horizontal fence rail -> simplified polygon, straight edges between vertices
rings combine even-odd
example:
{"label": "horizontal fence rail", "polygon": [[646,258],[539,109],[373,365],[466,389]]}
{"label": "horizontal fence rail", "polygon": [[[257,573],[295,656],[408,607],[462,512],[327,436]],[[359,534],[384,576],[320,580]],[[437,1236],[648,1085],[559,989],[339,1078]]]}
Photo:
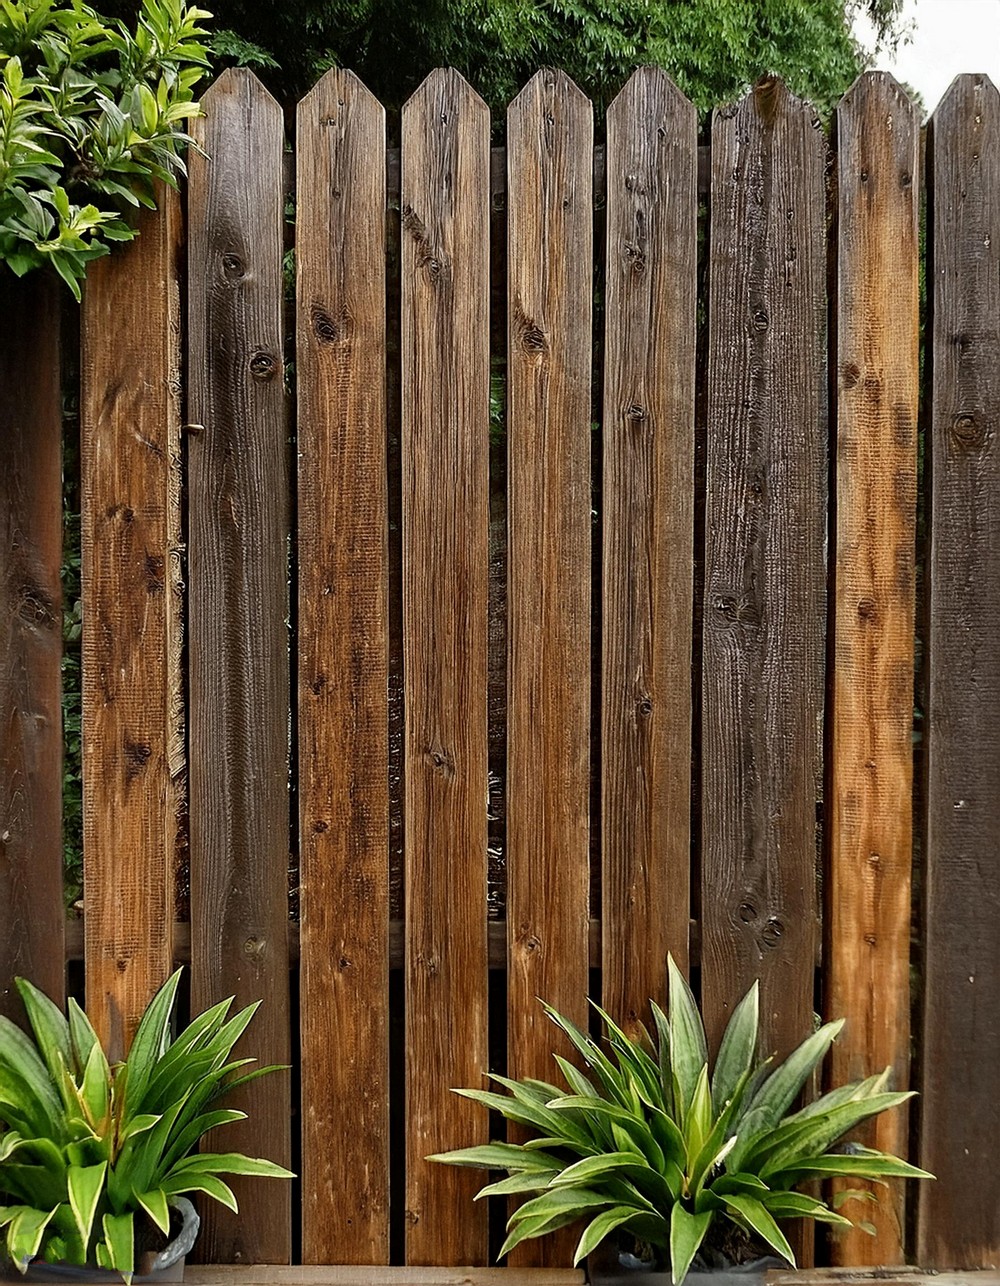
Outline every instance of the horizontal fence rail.
{"label": "horizontal fence rail", "polygon": [[[80,321],[84,920],[64,919],[61,875],[59,302],[48,279],[0,277],[0,309],[19,320],[0,356],[0,1010],[20,1018],[11,978],[26,973],[59,1000],[82,958],[88,1007],[116,1055],[173,961],[190,964],[190,1005],[263,1000],[250,1051],[294,1070],[248,1085],[227,1144],[295,1166],[298,1185],[241,1187],[241,1216],[211,1212],[201,1254],[215,1263],[485,1265],[499,1247],[505,1202],[473,1203],[477,1175],[427,1163],[428,1153],[488,1139],[487,1113],[449,1091],[499,1073],[550,1078],[557,1038],[536,997],[586,1024],[588,993],[633,1031],[664,998],[667,952],[690,972],[714,1043],[751,980],[760,978],[765,1052],[787,1052],[821,1015],[848,1018],[829,1073],[839,1082],[890,1068],[894,1088],[921,1088],[911,1121],[899,1113],[866,1136],[940,1176],[913,1195],[896,1183],[871,1216],[877,1236],[795,1242],[803,1261],[976,1269],[1000,1260],[1000,1117],[994,1079],[1000,1052],[1000,696],[997,433],[1000,428],[1000,96],[985,76],[959,76],[929,123],[925,165],[916,109],[888,75],[866,73],[843,99],[830,130],[773,78],[715,115],[700,147],[696,111],[661,71],[644,67],[621,90],[596,145],[591,103],[562,72],[541,70],[508,108],[505,148],[492,147],[488,108],[456,71],[435,71],[403,109],[399,145],[387,146],[385,111],[350,71],[330,70],[298,107],[292,181],[281,109],[248,70],[226,71],[205,95],[185,203],[165,195],[135,243],[91,268]],[[573,1241],[564,1234],[511,1255],[518,1267],[565,1268]]]}

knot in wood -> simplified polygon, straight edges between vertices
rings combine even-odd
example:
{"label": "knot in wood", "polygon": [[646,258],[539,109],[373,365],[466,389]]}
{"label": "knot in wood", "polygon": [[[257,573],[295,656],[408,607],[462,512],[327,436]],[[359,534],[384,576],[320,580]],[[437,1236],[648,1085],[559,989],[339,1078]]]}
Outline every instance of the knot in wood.
{"label": "knot in wood", "polygon": [[126,738],[123,746],[127,777],[130,781],[143,772],[151,756],[151,748],[149,744],[133,741]]}
{"label": "knot in wood", "polygon": [[329,312],[318,306],[314,306],[311,313],[311,321],[313,332],[321,344],[332,344],[337,342],[341,337],[340,331],[334,319]]}
{"label": "knot in wood", "polygon": [[842,368],[841,375],[844,388],[852,388],[857,384],[861,374],[859,366],[853,362],[847,362]]}
{"label": "knot in wood", "polygon": [[969,413],[960,413],[954,417],[951,427],[951,437],[953,442],[958,449],[965,452],[981,450],[986,443],[988,436],[984,425],[973,415]]}
{"label": "knot in wood", "polygon": [[223,274],[227,280],[237,280],[241,278],[245,275],[245,265],[241,257],[232,252],[228,252],[222,255],[222,264]]}
{"label": "knot in wood", "polygon": [[741,922],[748,924],[753,922],[757,917],[757,909],[750,901],[745,901],[738,907],[738,915]]}
{"label": "knot in wood", "polygon": [[757,309],[752,313],[751,324],[752,329],[757,332],[763,332],[767,330],[769,326],[769,316],[765,309]]}
{"label": "knot in wood", "polygon": [[263,350],[258,350],[251,357],[249,363],[249,371],[254,380],[263,383],[272,381],[277,371],[277,363],[272,355]]}
{"label": "knot in wood", "polygon": [[877,606],[873,599],[867,597],[861,599],[858,603],[857,611],[859,619],[865,622],[874,621],[877,615]]}
{"label": "knot in wood", "polygon": [[329,824],[326,820],[318,819],[313,822],[313,832],[319,834],[327,832],[329,829]]}
{"label": "knot in wood", "polygon": [[784,932],[784,927],[782,922],[776,917],[771,917],[765,925],[761,933],[761,940],[765,947],[772,949],[776,947]]}

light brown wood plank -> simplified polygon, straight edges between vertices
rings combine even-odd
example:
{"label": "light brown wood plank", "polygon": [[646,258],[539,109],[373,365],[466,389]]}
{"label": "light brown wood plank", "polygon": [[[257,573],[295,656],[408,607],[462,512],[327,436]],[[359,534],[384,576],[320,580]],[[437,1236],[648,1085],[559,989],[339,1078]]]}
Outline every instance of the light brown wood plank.
{"label": "light brown wood plank", "polygon": [[[831,1058],[831,1083],[840,1084],[891,1066],[893,1089],[906,1088],[909,1058],[909,957],[911,869],[916,427],[918,392],[918,120],[912,103],[887,73],[868,73],[854,84],[837,111],[839,194],[835,582],[830,785],[826,1008],[828,1016],[848,1018]],[[879,1227],[876,1239],[856,1232],[834,1241],[835,1262],[845,1265],[901,1262],[904,1221],[901,1183],[866,1215]],[[898,1109],[879,1118],[866,1141],[895,1153],[907,1151],[907,1114]]]}
{"label": "light brown wood plank", "polygon": [[693,580],[694,418],[697,269],[697,112],[661,70],[645,67],[634,74],[608,110],[607,240],[603,495],[602,835],[603,1005],[628,1030],[650,1021],[649,998],[665,1004],[667,952],[687,970],[690,903],[691,649]]}
{"label": "light brown wood plank", "polygon": [[[552,1079],[552,1049],[572,1052],[542,1012],[538,998],[586,1026],[589,859],[591,509],[592,118],[591,104],[564,73],[545,69],[537,73],[508,109],[508,724],[507,847],[509,979],[508,1004],[508,1075]],[[518,1265],[571,1264],[572,1237],[565,1233],[521,1246],[510,1259]]]}
{"label": "light brown wood plank", "polygon": [[995,436],[1000,423],[1000,95],[987,77],[970,75],[957,77],[932,119],[931,161],[933,258],[927,278],[933,297],[931,465],[926,793],[927,821],[923,882],[923,1015],[920,1164],[937,1175],[937,1183],[918,1185],[918,1255],[924,1267],[985,1267],[1000,1263],[1000,1180],[994,1158],[1000,1145],[1000,1113],[996,1069],[1000,1061],[1000,855],[1000,591],[1000,463]]}
{"label": "light brown wood plank", "polygon": [[302,1224],[303,1258],[308,1263],[386,1263],[389,1254],[387,572],[385,392],[385,112],[353,73],[331,69],[298,107],[296,262],[297,266],[298,552],[298,711],[301,945]]}
{"label": "light brown wood plank", "polygon": [[436,70],[402,109],[402,369],[403,625],[405,689],[406,1255],[409,1264],[484,1263],[487,1254],[485,1205],[472,1203],[482,1177],[473,1171],[428,1163],[426,1154],[486,1140],[487,1120],[483,1109],[451,1094],[451,1087],[480,1085],[488,1068],[486,890],[489,303],[489,117],[487,107],[456,72]]}
{"label": "light brown wood plank", "polygon": [[160,213],[143,212],[138,239],[89,266],[81,319],[81,458],[83,810],[87,1009],[112,1058],[122,1057],[149,999],[171,970],[178,779],[184,767],[180,704],[180,342],[179,262],[182,228],[178,195],[160,189]]}
{"label": "light brown wood plank", "polygon": [[[229,994],[240,1004],[263,1001],[243,1046],[263,1064],[289,1063],[288,886],[289,836],[288,763],[289,681],[287,561],[289,470],[282,358],[283,125],[281,108],[249,70],[226,70],[201,100],[204,115],[192,129],[206,155],[191,153],[188,198],[189,419],[200,428],[189,439],[190,846],[192,943],[192,1007],[199,1011]],[[206,1202],[199,1255],[220,1262],[287,1262],[291,1252],[290,1185],[256,1179],[234,1183],[241,1209],[239,1217]],[[229,1126],[212,1145],[288,1163],[290,1153],[290,1093],[287,1073],[254,1081],[238,1098],[251,1119]]]}
{"label": "light brown wood plank", "polygon": [[[542,1269],[520,1270],[498,1267],[431,1267],[331,1266],[275,1267],[255,1266],[187,1266],[184,1279],[187,1286],[517,1286],[583,1286],[586,1276],[583,1269]],[[963,1286],[945,1282],[945,1286]],[[981,1286],[995,1286],[991,1281]]]}
{"label": "light brown wood plank", "polygon": [[0,315],[5,319],[4,341],[0,349],[0,684],[0,1013],[20,1022],[25,1016],[12,980],[24,975],[62,1005],[65,997],[62,813],[62,727],[60,666],[62,655],[62,413],[60,378],[60,285],[54,273],[33,272],[20,280],[6,267],[0,275]]}
{"label": "light brown wood plank", "polygon": [[757,977],[761,983],[761,1053],[788,1054],[812,1029],[817,901],[816,803],[821,791],[826,589],[826,269],[824,139],[813,110],[773,79],[762,81],[735,107],[714,113],[710,266],[705,598],[702,687],[702,997],[710,1046],[716,1048],[733,1009]]}

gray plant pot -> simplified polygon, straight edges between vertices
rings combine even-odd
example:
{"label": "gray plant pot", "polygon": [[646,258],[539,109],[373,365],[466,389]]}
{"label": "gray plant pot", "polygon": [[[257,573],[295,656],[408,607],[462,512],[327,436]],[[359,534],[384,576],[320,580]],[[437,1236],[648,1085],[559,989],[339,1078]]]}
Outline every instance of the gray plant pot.
{"label": "gray plant pot", "polygon": [[[159,1252],[147,1252],[140,1256],[132,1282],[166,1284],[183,1282],[186,1256],[194,1245],[200,1226],[200,1219],[192,1203],[184,1197],[173,1197],[169,1204],[181,1217],[181,1226],[171,1241]],[[68,1286],[78,1282],[90,1286],[121,1286],[123,1279],[120,1272],[95,1266],[82,1266],[63,1263],[47,1263],[36,1259],[22,1276],[9,1262],[4,1262],[0,1268],[0,1280],[12,1283],[64,1283]]]}
{"label": "gray plant pot", "polygon": [[[612,1240],[598,1248],[587,1260],[587,1275],[590,1286],[673,1286],[670,1270],[660,1270],[629,1255],[620,1255]],[[764,1286],[768,1275],[778,1269],[789,1267],[783,1260],[770,1256],[746,1263],[734,1265],[721,1269],[701,1269],[692,1266],[684,1286]]]}

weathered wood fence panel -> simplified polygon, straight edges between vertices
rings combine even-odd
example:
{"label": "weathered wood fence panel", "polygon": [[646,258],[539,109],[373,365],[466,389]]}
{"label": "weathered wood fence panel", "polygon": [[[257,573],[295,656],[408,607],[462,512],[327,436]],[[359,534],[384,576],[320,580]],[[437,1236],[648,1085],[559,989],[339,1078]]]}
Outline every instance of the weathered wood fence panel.
{"label": "weathered wood fence panel", "polygon": [[[839,217],[837,325],[836,534],[830,783],[826,1002],[829,1016],[846,1016],[848,1024],[833,1051],[830,1071],[838,1084],[891,1067],[893,1088],[906,1089],[909,1075],[909,955],[911,904],[915,522],[919,364],[918,267],[918,122],[914,106],[890,76],[875,72],[860,79],[841,103],[837,116]],[[897,1182],[871,1216],[879,1232],[873,1241],[858,1231],[834,1243],[837,1263],[901,1263],[904,1228],[903,1184]],[[907,1112],[902,1109],[880,1117],[867,1141],[893,1153],[907,1151]]]}
{"label": "weathered wood fence panel", "polygon": [[[911,971],[924,1016],[915,1031],[924,1096],[913,1122],[917,1157],[942,1177],[920,1195],[916,1245],[905,1246],[902,1191],[874,1211],[879,1235],[834,1244],[841,1264],[900,1263],[904,1251],[937,1268],[993,1265],[1000,1257],[995,1066],[1000,1050],[998,538],[995,438],[1000,406],[1000,100],[984,77],[960,78],[933,122],[926,367],[931,378],[925,816],[917,818],[918,950],[911,955],[912,786],[919,363],[918,129],[913,105],[888,76],[865,75],[842,102],[832,150],[808,108],[771,80],[716,116],[700,213],[694,110],[659,71],[641,70],[609,111],[607,149],[594,149],[591,104],[561,72],[541,71],[509,108],[506,156],[492,154],[487,109],[456,72],[434,72],[403,111],[401,180],[380,106],[350,72],[331,71],[299,106],[294,230],[287,224],[282,111],[248,71],[227,71],[205,97],[187,195],[187,316],[180,315],[181,206],[171,199],[133,247],[92,268],[84,309],[82,410],[86,931],[71,923],[98,1023],[119,1050],[173,958],[191,959],[191,1005],[264,999],[251,1042],[262,1062],[299,1061],[301,1077],[273,1076],[250,1088],[248,1127],[229,1128],[225,1143],[300,1168],[301,1255],[312,1263],[485,1263],[503,1222],[503,1202],[472,1203],[480,1175],[427,1164],[427,1153],[487,1138],[487,1114],[448,1090],[482,1083],[493,1056],[510,1074],[551,1077],[555,1037],[536,996],[586,1025],[588,991],[634,1027],[662,992],[669,949],[701,988],[713,1040],[752,977],[763,979],[764,1049],[786,1049],[808,1031],[813,1005],[849,1020],[832,1062],[837,1083],[890,1066],[897,1087],[909,1076]],[[58,869],[59,412],[53,295],[43,282],[2,280],[0,296],[18,309],[0,365],[0,969],[26,971],[58,996],[64,981]],[[299,1252],[289,1187],[247,1184],[238,1220],[207,1211],[207,1259],[283,1263]],[[506,880],[505,922],[487,900],[488,767],[507,772],[504,847],[489,875]],[[508,636],[507,753],[489,761],[488,652]],[[189,765],[190,923],[174,924],[174,864],[183,853],[185,724]],[[405,727],[388,703],[390,603],[402,601]],[[404,804],[403,918],[390,919],[390,809]],[[490,501],[507,504],[507,583],[490,582]],[[569,1263],[567,1233],[514,1255],[520,1265]],[[490,433],[500,454],[499,385],[505,398],[509,486],[489,476]],[[898,1112],[873,1134],[878,1145],[906,1154],[910,1123]],[[295,371],[283,371],[294,309],[283,240],[295,242]],[[387,447],[396,421],[386,377],[401,391],[401,467]],[[388,557],[399,487],[402,573]],[[389,773],[402,744],[405,801]],[[16,1013],[4,974],[0,1007]]]}
{"label": "weathered wood fence panel", "polygon": [[[234,70],[224,73],[205,96],[195,133],[204,154],[192,153],[188,194],[188,384],[190,839],[193,1005],[200,1010],[229,994],[240,1004],[262,1000],[254,1031],[255,1051],[262,1064],[289,1063],[288,879],[289,851],[288,425],[283,384],[282,251],[282,111],[251,72]],[[243,1180],[233,1185],[242,1209],[238,1217],[216,1206],[209,1211],[199,1246],[204,1258],[224,1262],[287,1262],[291,1254],[290,1192]],[[252,1119],[226,1127],[225,1146],[287,1163],[290,1158],[290,1090],[287,1075],[276,1075],[251,1083],[239,1100]]]}
{"label": "weathered wood fence panel", "polygon": [[388,660],[385,377],[385,112],[353,74],[332,69],[299,106],[297,137],[297,382],[298,742],[301,986],[303,996],[325,995],[327,1004],[301,1006],[302,1164],[302,1260],[314,1263],[388,1263],[389,1251]]}
{"label": "weathered wood fence panel", "polygon": [[960,1267],[995,1262],[1000,1244],[1000,1185],[993,1155],[1000,1132],[1000,1099],[982,1071],[1000,1065],[1000,561],[1000,141],[1000,94],[984,77],[959,76],[932,119],[931,185],[933,316],[933,393],[927,452],[931,455],[926,800],[923,949],[923,1008],[920,1161],[939,1177],[931,1192],[920,1193],[917,1254],[927,1268],[955,1265],[955,1229],[964,1229]]}
{"label": "weathered wood fence panel", "polygon": [[61,717],[62,595],[60,577],[62,546],[62,492],[59,287],[55,280],[18,279],[7,273],[0,282],[0,316],[5,319],[4,343],[0,346],[0,601],[0,1013],[15,1019],[24,1015],[12,979],[25,975],[59,1001],[65,995],[64,912],[62,888],[62,740]]}
{"label": "weathered wood fence panel", "polygon": [[759,976],[764,1048],[786,1054],[812,1025],[816,932],[816,804],[820,786],[824,679],[826,573],[825,146],[811,107],[793,98],[780,82],[765,81],[734,110],[716,111],[713,127],[702,735],[702,993],[710,1045],[717,1047],[733,1006]]}
{"label": "weathered wood fence panel", "polygon": [[82,311],[81,396],[81,591],[84,604],[82,667],[82,722],[87,1004],[112,1055],[121,1058],[148,1001],[171,968],[177,809],[176,784],[183,765],[180,654],[180,601],[177,589],[180,530],[180,335],[179,262],[182,234],[178,196],[161,191],[162,216],[143,215],[141,237],[124,248],[121,260],[97,260],[88,276]]}
{"label": "weathered wood fence panel", "polygon": [[[551,1080],[555,1031],[539,1005],[539,996],[582,1026],[587,1026],[590,858],[591,348],[593,212],[592,203],[592,107],[562,71],[539,71],[508,109],[508,766],[507,785],[508,1075]],[[523,1266],[568,1262],[572,1240],[565,1232],[542,1242],[523,1242],[510,1261]],[[564,1039],[559,1052],[572,1052]]]}
{"label": "weathered wood fence panel", "polygon": [[486,1208],[472,1204],[480,1176],[468,1170],[425,1161],[432,1151],[487,1141],[483,1109],[452,1094],[452,1087],[481,1085],[488,1066],[488,970],[486,929],[487,637],[489,486],[489,113],[484,103],[455,71],[435,71],[404,106],[402,128],[402,437],[404,669],[406,716],[405,769],[406,938],[406,1255],[408,1263],[482,1262],[487,1252]]}
{"label": "weathered wood fence panel", "polygon": [[603,444],[604,539],[602,693],[602,993],[604,1007],[630,1031],[650,1021],[649,998],[665,1004],[665,961],[669,950],[686,971],[690,913],[691,701],[696,300],[697,114],[662,71],[648,67],[634,74],[608,112],[606,320]]}

